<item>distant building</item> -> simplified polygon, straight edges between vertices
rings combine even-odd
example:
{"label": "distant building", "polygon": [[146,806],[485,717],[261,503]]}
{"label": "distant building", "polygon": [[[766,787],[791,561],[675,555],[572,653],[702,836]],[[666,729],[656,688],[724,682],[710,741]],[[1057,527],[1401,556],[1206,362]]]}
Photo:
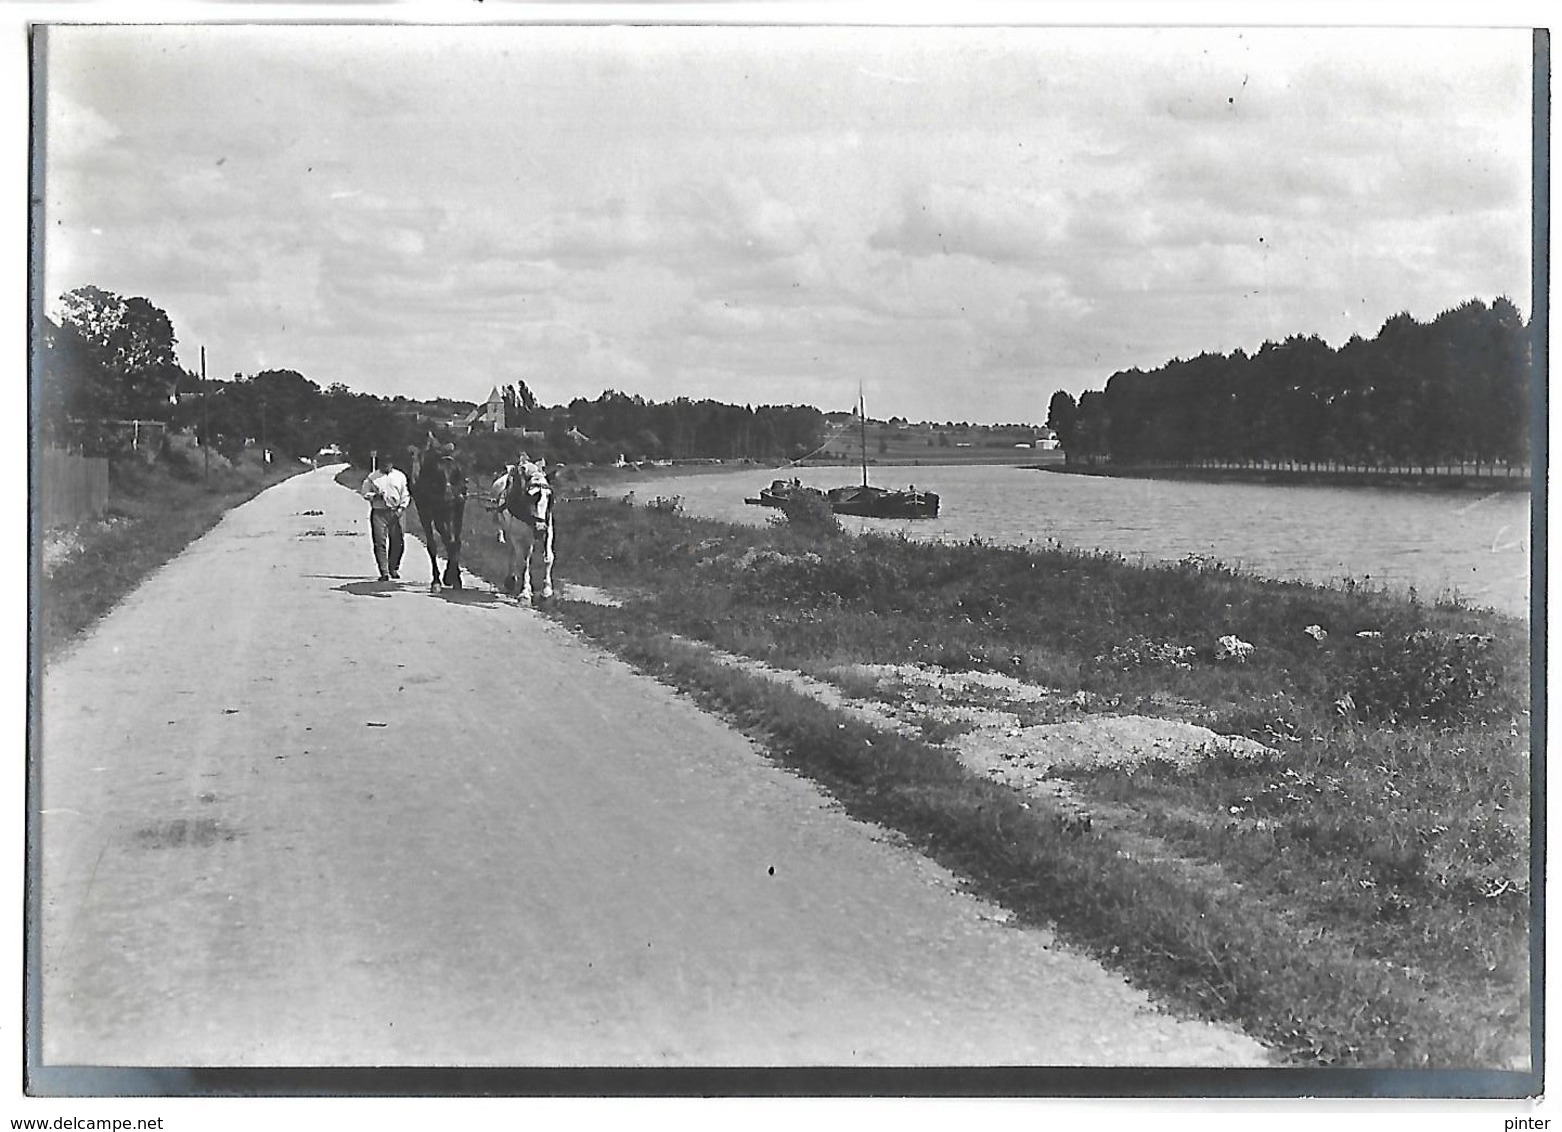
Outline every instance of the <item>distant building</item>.
{"label": "distant building", "polygon": [[504,399],[498,388],[494,387],[485,403],[460,421],[468,433],[475,431],[500,431],[506,427],[506,411]]}

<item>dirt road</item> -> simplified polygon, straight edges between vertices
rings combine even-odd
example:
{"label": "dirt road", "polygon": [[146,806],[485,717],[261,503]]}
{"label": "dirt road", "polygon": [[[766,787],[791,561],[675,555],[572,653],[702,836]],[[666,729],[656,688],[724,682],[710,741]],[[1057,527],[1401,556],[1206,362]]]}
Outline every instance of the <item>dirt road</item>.
{"label": "dirt road", "polygon": [[153,578],[44,674],[42,706],[42,1049],[47,1065],[1263,1065],[1264,1050],[1238,1033],[1165,1015],[1122,980],[960,890],[954,878],[882,832],[848,818],[810,783],[774,766],[745,738],[538,615],[483,589],[431,596],[422,546],[410,540],[401,584],[374,583],[365,506],[323,469],[281,484],[245,505]]}

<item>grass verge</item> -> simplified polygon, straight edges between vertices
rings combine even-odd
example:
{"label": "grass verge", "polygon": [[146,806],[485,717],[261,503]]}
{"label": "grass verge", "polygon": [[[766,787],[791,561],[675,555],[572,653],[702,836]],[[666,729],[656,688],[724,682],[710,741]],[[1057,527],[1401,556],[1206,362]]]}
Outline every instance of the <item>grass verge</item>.
{"label": "grass verge", "polygon": [[[821,781],[853,814],[899,830],[1023,918],[1046,923],[1172,1002],[1238,1024],[1303,1064],[1440,1068],[1522,1068],[1529,1055],[1528,633],[1523,622],[1451,605],[1428,606],[1376,592],[1264,581],[1203,560],[1143,567],[1109,555],[841,536],[826,525],[784,522],[760,530],[686,517],[673,499],[638,505],[603,498],[561,503],[558,577],[611,590],[625,599],[620,608],[562,602],[555,614],[760,737],[779,760]],[[970,772],[948,748],[868,729],[842,713],[723,664],[683,638],[832,680],[846,664],[912,664],[949,673],[993,671],[1075,695],[1074,718],[1126,713],[1167,716],[1265,743],[1266,757],[1059,768],[1096,816],[1083,826],[1046,802]],[[489,578],[501,568],[483,516],[469,512],[466,563]]]}
{"label": "grass verge", "polygon": [[111,465],[109,503],[103,518],[44,533],[44,566],[36,592],[34,641],[45,664],[134,589],[146,577],[211,528],[229,510],[271,485],[304,469],[299,465],[279,462],[264,468],[257,458],[246,457],[215,472],[209,485],[196,465],[178,461],[148,465],[133,457]]}

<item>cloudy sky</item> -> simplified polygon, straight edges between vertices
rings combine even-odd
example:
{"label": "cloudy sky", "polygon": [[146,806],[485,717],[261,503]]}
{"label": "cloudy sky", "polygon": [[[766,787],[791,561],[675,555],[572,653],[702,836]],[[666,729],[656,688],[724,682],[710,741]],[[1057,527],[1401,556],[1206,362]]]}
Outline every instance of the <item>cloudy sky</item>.
{"label": "cloudy sky", "polygon": [[84,283],[148,298],[170,314],[188,367],[204,344],[212,374],[288,368],[359,391],[481,400],[492,385],[523,379],[549,405],[612,388],[662,401],[677,396],[849,408],[862,382],[872,415],[940,420],[1043,421],[1052,391],[1099,388],[1114,370],[1310,332],[1337,344],[1405,309],[1423,320],[1467,298],[1507,295],[1530,313],[1531,41],[1528,31],[965,28],[221,26],[53,27],[45,40],[43,301]]}

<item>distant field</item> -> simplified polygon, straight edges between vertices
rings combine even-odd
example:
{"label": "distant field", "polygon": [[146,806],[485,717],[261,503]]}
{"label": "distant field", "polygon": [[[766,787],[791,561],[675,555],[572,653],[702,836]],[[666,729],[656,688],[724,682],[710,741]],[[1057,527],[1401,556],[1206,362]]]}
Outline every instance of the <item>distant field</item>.
{"label": "distant field", "polygon": [[[928,430],[914,427],[903,430],[870,423],[867,436],[868,463],[881,465],[944,464],[1062,464],[1063,451],[1015,447],[1024,439],[1021,434],[975,429],[963,433],[957,430]],[[861,459],[861,445],[857,434],[842,432],[812,463],[858,463]],[[948,443],[940,443],[940,433]]]}

